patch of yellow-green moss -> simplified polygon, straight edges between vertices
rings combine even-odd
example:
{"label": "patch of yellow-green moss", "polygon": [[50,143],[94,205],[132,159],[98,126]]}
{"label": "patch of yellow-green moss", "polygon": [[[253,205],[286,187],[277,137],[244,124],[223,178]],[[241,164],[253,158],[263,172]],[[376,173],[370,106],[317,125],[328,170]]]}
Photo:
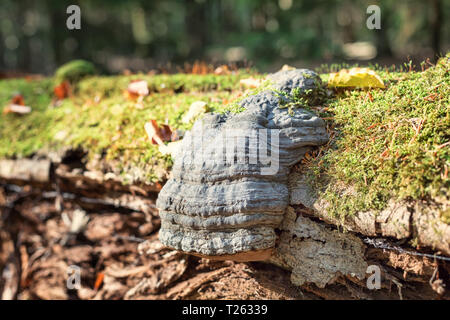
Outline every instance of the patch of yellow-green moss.
{"label": "patch of yellow-green moss", "polygon": [[[328,122],[331,133],[335,134],[329,146],[323,149],[320,157],[314,160],[311,166],[311,172],[317,188],[321,189],[322,196],[330,202],[330,213],[337,217],[342,217],[371,209],[380,210],[386,207],[388,199],[430,199],[438,197],[450,198],[448,170],[450,166],[450,65],[448,56],[441,59],[437,65],[423,72],[394,72],[378,71],[388,87],[384,90],[360,90],[342,91],[321,107],[326,107],[321,116],[332,118]],[[443,220],[448,221],[444,213]]]}
{"label": "patch of yellow-green moss", "polygon": [[[25,115],[6,114],[0,116],[0,157],[24,157],[29,156],[41,149],[58,149],[64,146],[79,147],[87,151],[90,158],[98,156],[108,161],[114,162],[125,174],[130,167],[138,168],[146,173],[144,178],[149,181],[158,180],[160,170],[167,170],[171,163],[170,157],[161,155],[157,147],[150,143],[144,129],[144,123],[153,118],[160,124],[166,123],[177,129],[188,129],[192,125],[182,123],[182,117],[192,102],[199,100],[207,102],[213,111],[237,98],[242,92],[238,80],[249,75],[244,72],[230,75],[197,75],[189,74],[159,75],[105,76],[89,77],[76,84],[71,97],[55,104],[52,92],[54,83],[53,79],[30,80],[21,79],[0,81],[0,106],[6,106],[13,95],[19,93],[23,95],[26,104],[32,107],[32,113]],[[131,80],[147,80],[151,93],[144,98],[141,107],[123,94]]]}

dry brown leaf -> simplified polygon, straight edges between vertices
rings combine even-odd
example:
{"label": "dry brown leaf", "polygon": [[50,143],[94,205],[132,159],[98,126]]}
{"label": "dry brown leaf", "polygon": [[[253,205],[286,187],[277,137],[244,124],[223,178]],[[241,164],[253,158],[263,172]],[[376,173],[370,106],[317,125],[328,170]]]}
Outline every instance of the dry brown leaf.
{"label": "dry brown leaf", "polygon": [[104,275],[106,275],[102,272],[99,272],[97,275],[97,276],[94,286],[94,290],[98,290],[102,284],[104,279]]}
{"label": "dry brown leaf", "polygon": [[20,105],[14,104],[8,104],[3,110],[3,114],[13,113],[18,114],[27,114],[31,112],[31,107],[27,106]]}
{"label": "dry brown leaf", "polygon": [[336,73],[332,73],[328,81],[328,87],[346,87],[369,88],[385,88],[383,81],[378,74],[376,74],[373,70],[366,68],[353,68],[349,69],[343,69]]}
{"label": "dry brown leaf", "polygon": [[12,99],[11,102],[11,104],[19,105],[24,106],[25,106],[25,104],[23,96],[20,94],[15,95]]}
{"label": "dry brown leaf", "polygon": [[3,114],[13,113],[18,114],[27,114],[31,112],[32,111],[31,107],[27,106],[25,106],[25,102],[23,96],[20,94],[16,94],[11,100],[10,104],[7,105],[3,110]]}
{"label": "dry brown leaf", "polygon": [[149,138],[152,143],[152,144],[165,145],[164,142],[168,142],[172,141],[172,129],[167,125],[158,126],[157,122],[153,119],[146,123],[144,127]]}
{"label": "dry brown leaf", "polygon": [[140,276],[144,275],[148,270],[149,272],[149,267],[148,265],[138,266],[136,267],[122,268],[113,265],[113,266],[108,267],[105,273],[109,276],[116,278],[127,278],[139,275]]}
{"label": "dry brown leaf", "polygon": [[214,73],[217,75],[226,75],[230,74],[230,71],[227,65],[222,65],[218,67],[214,70]]}

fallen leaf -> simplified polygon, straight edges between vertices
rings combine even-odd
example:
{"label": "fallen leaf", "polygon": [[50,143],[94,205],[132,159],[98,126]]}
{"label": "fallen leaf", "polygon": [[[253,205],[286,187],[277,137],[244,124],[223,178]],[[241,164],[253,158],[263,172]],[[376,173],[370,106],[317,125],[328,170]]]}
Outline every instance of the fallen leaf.
{"label": "fallen leaf", "polygon": [[58,100],[62,100],[66,98],[70,95],[70,85],[68,81],[65,81],[54,87],[54,93]]}
{"label": "fallen leaf", "polygon": [[29,283],[28,275],[29,259],[28,253],[25,245],[21,245],[19,248],[22,270],[20,280],[20,286],[23,288],[27,287]]}
{"label": "fallen leaf", "polygon": [[261,79],[257,79],[252,77],[244,79],[242,79],[240,80],[240,84],[246,87],[252,88],[256,88],[259,87],[262,82],[262,80]]}
{"label": "fallen leaf", "polygon": [[149,266],[147,265],[133,267],[125,268],[120,268],[116,266],[113,265],[108,267],[105,271],[105,273],[109,276],[116,278],[128,278],[134,276],[142,275],[149,271]]}
{"label": "fallen leaf", "polygon": [[431,94],[424,98],[425,100],[430,101],[435,101],[435,100],[439,95],[436,93],[432,94]]}
{"label": "fallen leaf", "polygon": [[352,68],[350,69],[343,69],[336,73],[331,73],[328,83],[328,87],[347,87],[370,88],[386,88],[382,80],[373,70],[366,68]]}
{"label": "fallen leaf", "polygon": [[195,61],[192,67],[192,69],[191,73],[194,74],[206,74],[210,73],[211,69],[205,62],[201,61],[202,62],[196,61]]}
{"label": "fallen leaf", "polygon": [[157,122],[153,119],[146,123],[144,127],[148,136],[152,143],[152,144],[165,145],[164,142],[171,141],[172,139],[172,132],[171,128],[167,125],[158,126]]}
{"label": "fallen leaf", "polygon": [[196,101],[191,104],[187,113],[183,116],[182,121],[182,122],[187,124],[196,119],[200,115],[207,112],[208,110],[208,106],[206,102],[202,101]]}
{"label": "fallen leaf", "polygon": [[218,67],[214,70],[214,73],[217,75],[226,75],[230,74],[230,71],[227,65],[222,65]]}
{"label": "fallen leaf", "polygon": [[23,96],[20,94],[18,94],[14,96],[11,101],[11,104],[14,104],[24,106],[25,104]]}
{"label": "fallen leaf", "polygon": [[27,106],[25,106],[25,102],[23,96],[20,94],[15,94],[11,100],[10,104],[7,105],[3,110],[3,114],[13,113],[20,114],[27,114],[31,112],[31,107]]}

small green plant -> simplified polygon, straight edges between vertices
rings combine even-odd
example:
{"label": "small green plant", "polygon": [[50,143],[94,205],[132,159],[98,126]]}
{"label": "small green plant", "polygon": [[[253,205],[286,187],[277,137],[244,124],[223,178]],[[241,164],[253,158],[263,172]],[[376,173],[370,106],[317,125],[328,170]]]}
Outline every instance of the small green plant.
{"label": "small green plant", "polygon": [[315,89],[310,89],[304,90],[297,88],[292,89],[290,94],[286,92],[278,90],[273,91],[278,95],[279,99],[280,108],[288,108],[291,115],[294,108],[301,108],[310,110],[312,106],[317,106],[325,102],[329,98],[326,86],[320,80],[316,79],[314,84],[316,85]]}
{"label": "small green plant", "polygon": [[56,70],[55,75],[55,79],[58,84],[64,81],[68,81],[73,83],[77,82],[83,78],[90,75],[94,75],[96,71],[94,65],[90,62],[83,60],[73,60],[63,65]]}

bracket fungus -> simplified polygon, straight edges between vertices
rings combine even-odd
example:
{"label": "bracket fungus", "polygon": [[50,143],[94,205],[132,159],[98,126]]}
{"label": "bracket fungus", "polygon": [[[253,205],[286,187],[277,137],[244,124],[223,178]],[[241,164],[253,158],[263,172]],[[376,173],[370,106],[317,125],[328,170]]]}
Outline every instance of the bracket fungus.
{"label": "bracket fungus", "polygon": [[[298,69],[278,72],[268,76],[272,86],[240,101],[241,112],[234,114],[207,114],[201,119],[195,122],[193,127],[185,136],[175,154],[172,175],[160,192],[157,201],[162,223],[159,235],[161,242],[166,246],[195,255],[220,260],[250,261],[265,260],[271,256],[276,240],[275,229],[279,227],[289,202],[287,183],[290,168],[301,160],[310,147],[326,143],[328,139],[324,121],[306,109],[300,108],[287,109],[281,99],[292,99],[292,92],[311,92],[318,88],[321,79],[313,72],[305,69]],[[283,92],[282,98],[278,92]]]}

